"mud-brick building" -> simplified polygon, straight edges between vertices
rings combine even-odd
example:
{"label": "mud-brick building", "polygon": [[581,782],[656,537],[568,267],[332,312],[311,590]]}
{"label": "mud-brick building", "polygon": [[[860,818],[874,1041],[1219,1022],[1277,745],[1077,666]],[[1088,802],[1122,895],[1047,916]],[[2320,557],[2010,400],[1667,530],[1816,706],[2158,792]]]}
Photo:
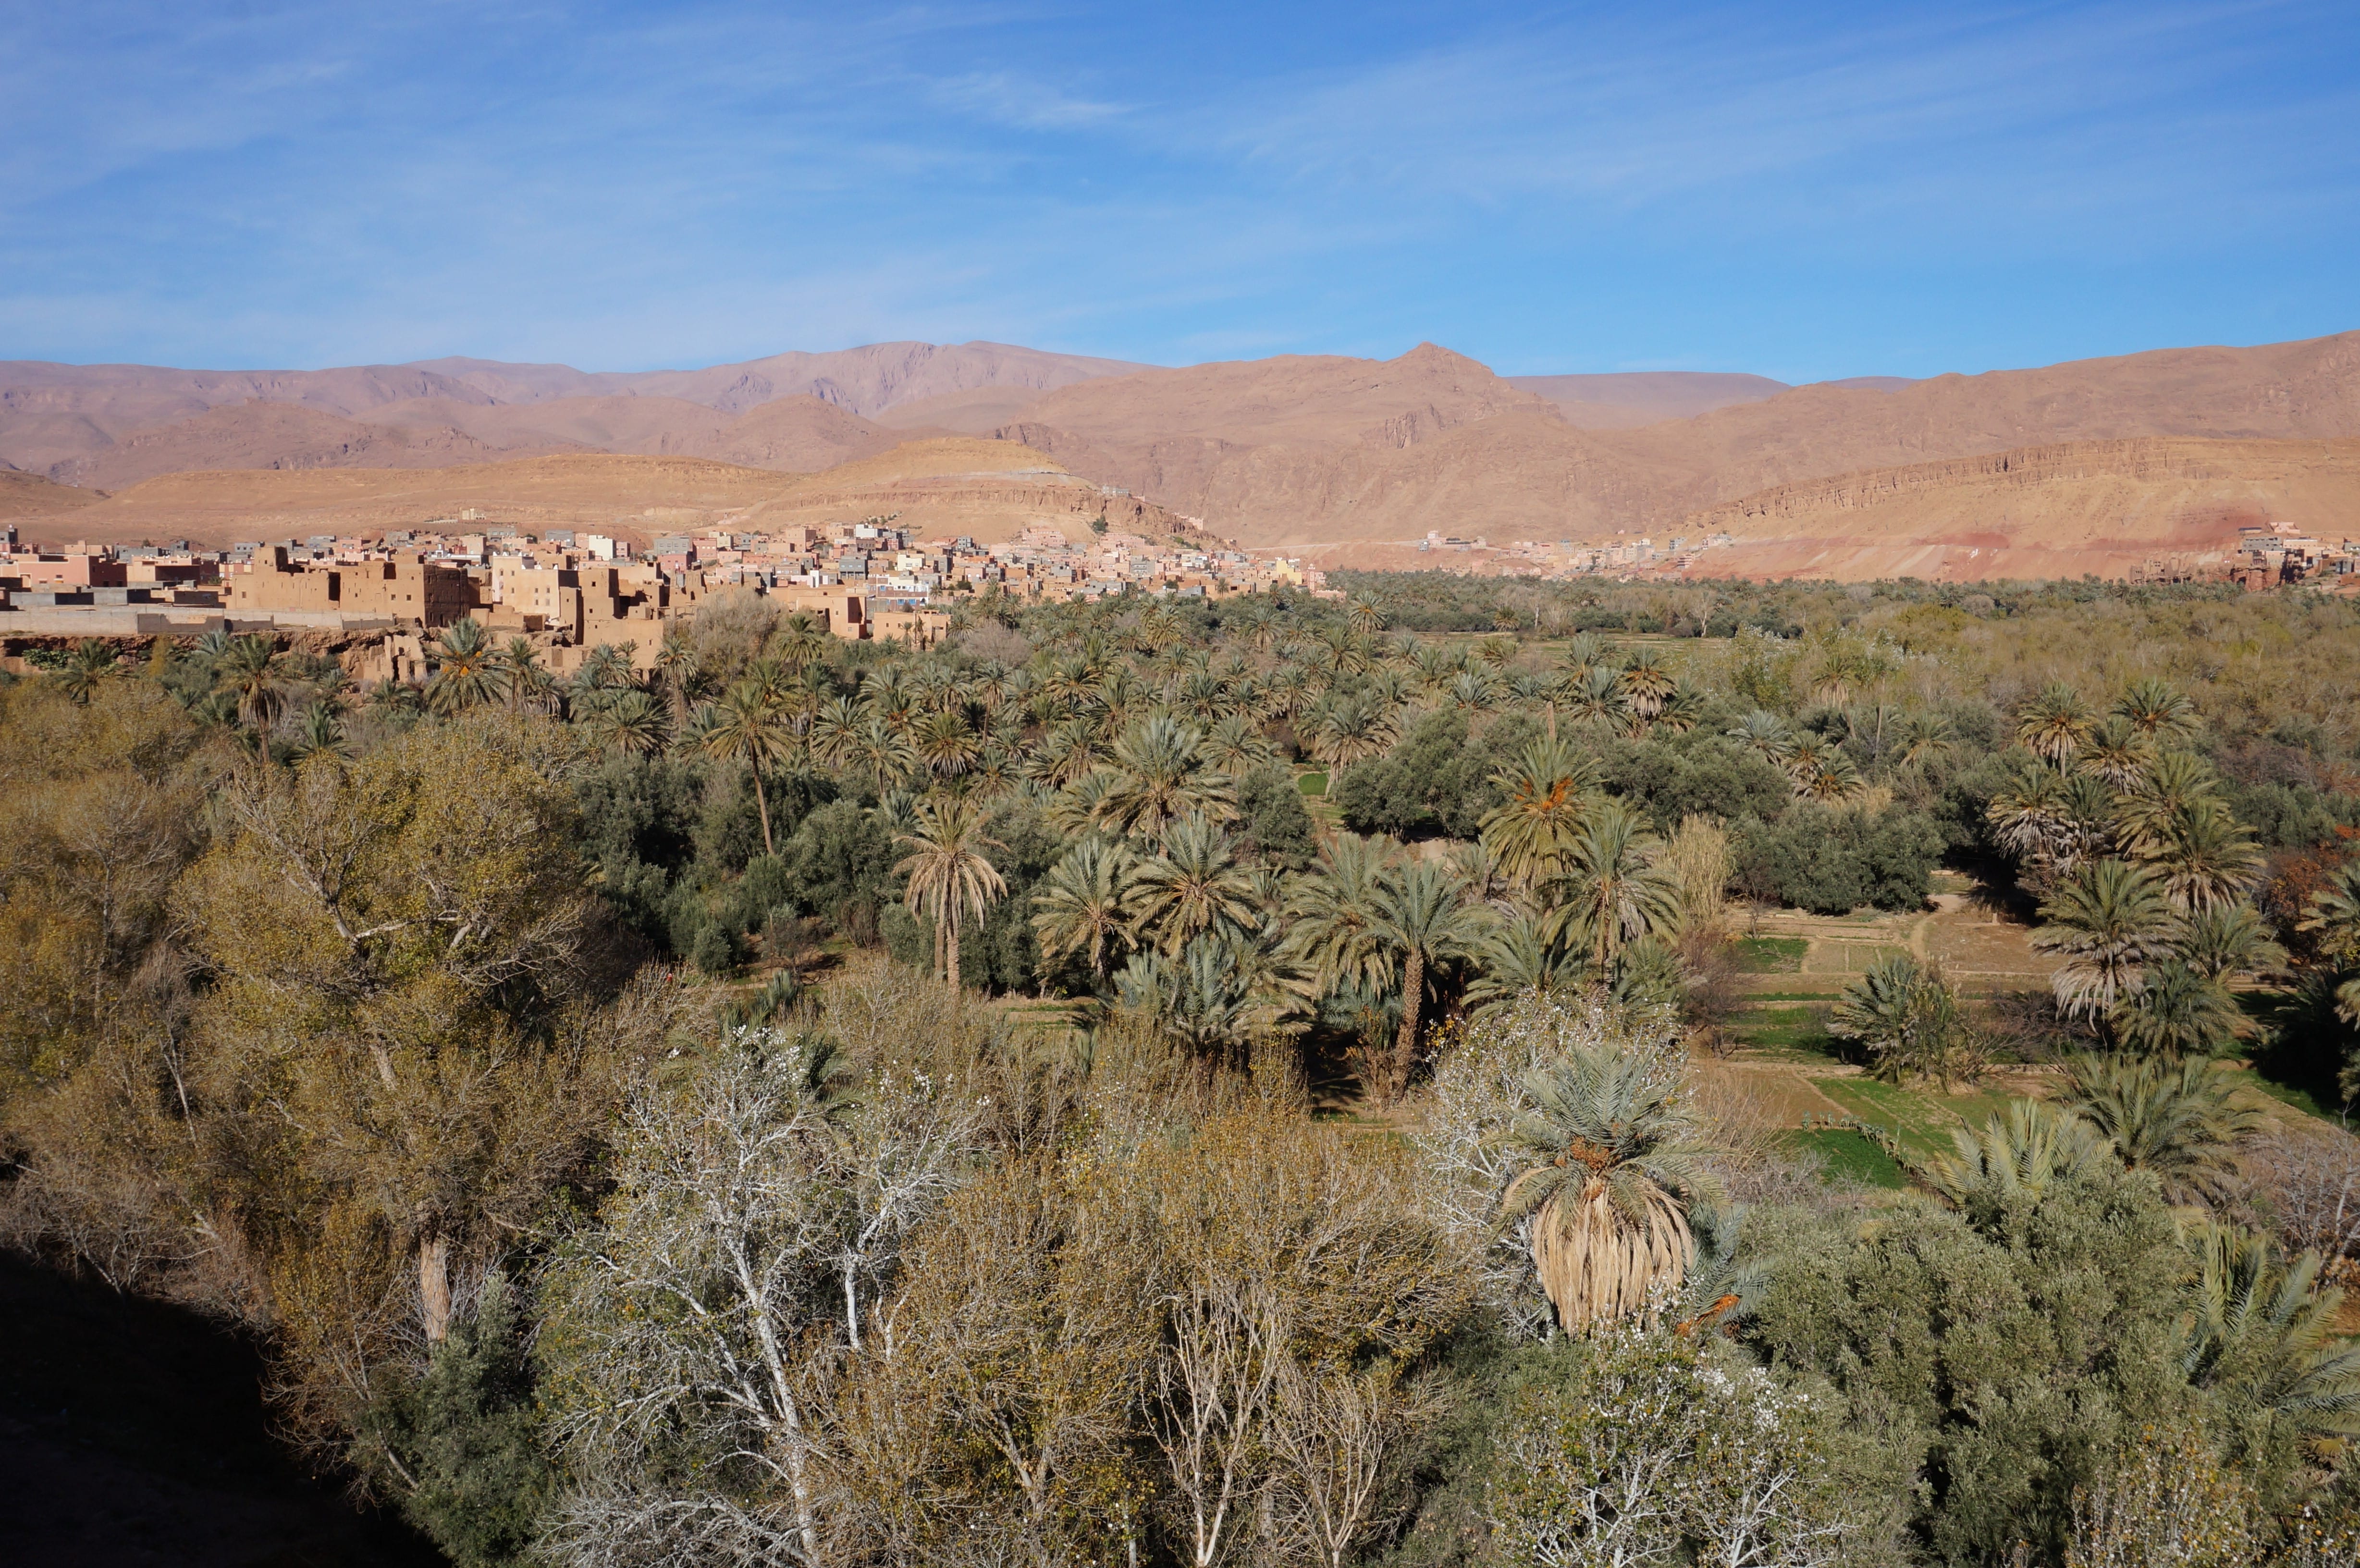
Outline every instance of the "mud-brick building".
{"label": "mud-brick building", "polygon": [[440,628],[473,613],[477,605],[477,587],[466,568],[410,558],[328,564],[290,562],[285,547],[273,547],[270,557],[227,575],[227,609],[233,617],[260,617],[280,613],[333,614],[355,619],[383,619]]}

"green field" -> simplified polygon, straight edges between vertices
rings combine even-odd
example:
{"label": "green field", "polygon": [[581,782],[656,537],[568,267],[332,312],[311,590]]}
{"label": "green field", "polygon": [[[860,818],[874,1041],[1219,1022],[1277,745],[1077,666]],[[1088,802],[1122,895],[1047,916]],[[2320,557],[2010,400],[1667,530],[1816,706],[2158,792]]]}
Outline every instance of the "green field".
{"label": "green field", "polygon": [[1739,1015],[1729,1030],[1740,1043],[1764,1052],[1791,1059],[1827,1062],[1837,1060],[1833,1042],[1827,1032],[1825,1006],[1753,1007]]}
{"label": "green field", "polygon": [[1800,973],[1808,944],[1805,938],[1755,937],[1742,938],[1734,944],[1739,971],[1748,974],[1792,974]]}
{"label": "green field", "polygon": [[1907,1088],[1864,1077],[1815,1079],[1818,1089],[1861,1119],[1892,1130],[1905,1146],[1926,1154],[1949,1152],[1952,1148],[1950,1133],[1957,1120],[1928,1096]]}
{"label": "green field", "polygon": [[1847,1179],[1882,1189],[1898,1191],[1906,1186],[1906,1177],[1897,1163],[1877,1143],[1860,1132],[1847,1127],[1803,1129],[1788,1135],[1796,1147],[1819,1155],[1830,1179]]}

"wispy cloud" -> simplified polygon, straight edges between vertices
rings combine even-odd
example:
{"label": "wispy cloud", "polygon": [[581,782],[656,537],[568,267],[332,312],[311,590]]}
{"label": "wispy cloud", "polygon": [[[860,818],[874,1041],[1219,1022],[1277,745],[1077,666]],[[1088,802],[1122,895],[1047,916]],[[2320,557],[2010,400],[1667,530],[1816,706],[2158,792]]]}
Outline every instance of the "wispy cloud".
{"label": "wispy cloud", "polygon": [[931,95],[942,107],[1017,128],[1040,131],[1070,130],[1099,125],[1125,113],[1124,104],[1068,96],[1046,83],[1003,72],[963,76],[932,83]]}
{"label": "wispy cloud", "polygon": [[830,10],[727,1],[544,0],[374,7],[278,0],[230,8],[105,0],[63,12],[0,11],[0,94],[26,132],[0,143],[0,354],[300,362],[468,351],[629,367],[906,336],[985,336],[1163,361],[1273,350],[1393,352],[1429,336],[1524,370],[1678,362],[1821,376],[2342,327],[2360,181],[2360,19],[2318,0],[2020,5],[2005,12],[1907,12],[1864,3],[1666,13],[1492,3],[1369,10],[1354,28],[1289,6],[1160,12],[1076,4]]}

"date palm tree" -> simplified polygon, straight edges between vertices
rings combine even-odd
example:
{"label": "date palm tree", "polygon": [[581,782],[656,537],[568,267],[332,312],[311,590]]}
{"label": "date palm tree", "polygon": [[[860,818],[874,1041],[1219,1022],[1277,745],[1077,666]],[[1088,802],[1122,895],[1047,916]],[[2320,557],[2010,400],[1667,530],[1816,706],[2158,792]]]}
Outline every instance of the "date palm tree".
{"label": "date palm tree", "polygon": [[698,713],[692,725],[694,746],[710,757],[738,761],[750,770],[755,787],[766,855],[776,854],[771,823],[768,810],[764,773],[787,757],[794,736],[789,716],[778,702],[772,687],[758,678],[748,676]]}
{"label": "date palm tree", "polygon": [[2094,726],[2094,716],[2079,692],[2071,685],[2057,681],[2018,707],[2015,735],[2021,745],[2053,766],[2062,768],[2088,739]]}
{"label": "date palm tree", "polygon": [[2123,719],[2157,746],[2187,741],[2196,734],[2201,723],[2193,702],[2165,681],[2149,677],[2131,681],[2111,707],[2110,714]]}
{"label": "date palm tree", "polygon": [[2252,832],[2235,820],[2224,804],[2210,801],[2195,808],[2175,812],[2143,841],[2139,856],[2156,873],[2168,898],[2183,913],[2237,906],[2260,880],[2265,865]]}
{"label": "date palm tree", "polygon": [[1574,1046],[1563,1058],[1529,1074],[1524,1087],[1531,1109],[1510,1127],[1502,1141],[1525,1165],[1505,1191],[1502,1225],[1530,1219],[1530,1250],[1539,1280],[1564,1331],[1579,1334],[1643,1314],[1681,1283],[1696,1253],[1689,1216],[1698,1204],[1718,1203],[1722,1195],[1696,1123],[1680,1095],[1678,1074],[1642,1052],[1601,1044]]}
{"label": "date palm tree", "polygon": [[112,647],[94,638],[85,638],[79,640],[61,668],[49,679],[76,706],[86,706],[98,692],[106,678],[118,671],[117,658]]}
{"label": "date palm tree", "polygon": [[688,709],[688,691],[698,673],[700,661],[694,646],[682,630],[667,631],[661,641],[655,659],[655,668],[676,717],[684,718]]}
{"label": "date palm tree", "polygon": [[1399,724],[1392,707],[1371,692],[1332,694],[1316,705],[1311,715],[1310,748],[1314,756],[1333,767],[1341,768],[1378,756],[1390,748],[1399,737]]}
{"label": "date palm tree", "polygon": [[2074,759],[2075,771],[2097,778],[2117,791],[2130,789],[2143,778],[2157,754],[2153,739],[2120,715],[2110,715],[2093,725],[2085,746]]}
{"label": "date palm tree", "polygon": [[1199,936],[1173,959],[1151,949],[1135,953],[1115,977],[1117,1000],[1123,1008],[1142,1018],[1167,1038],[1196,1054],[1235,1060],[1251,1039],[1258,1015],[1246,971],[1231,943],[1214,937]]}
{"label": "date palm tree", "polygon": [[1441,964],[1471,953],[1481,942],[1489,924],[1480,912],[1461,901],[1465,885],[1447,866],[1418,859],[1399,866],[1380,883],[1374,910],[1374,937],[1401,977],[1401,1020],[1382,1098],[1391,1102],[1406,1090],[1414,1066],[1426,992]]}
{"label": "date palm tree", "polygon": [[632,683],[630,643],[600,645],[588,650],[574,678],[575,690],[580,693],[620,689]]}
{"label": "date palm tree", "polygon": [[323,701],[315,702],[304,710],[298,722],[296,736],[290,748],[290,756],[297,762],[323,753],[341,757],[348,755],[343,721],[335,707]]}
{"label": "date palm tree", "polygon": [[[2327,886],[2311,895],[2297,928],[2307,932],[2317,931],[2320,952],[2326,960],[2343,969],[2360,968],[2360,860],[2345,861]],[[2360,1027],[2360,974],[2343,979],[2335,992],[2338,1016]]]}
{"label": "date palm tree", "polygon": [[1206,764],[1201,731],[1176,719],[1159,714],[1127,731],[1115,745],[1109,765],[1110,784],[1099,805],[1106,822],[1114,832],[1152,837],[1161,833],[1166,823],[1193,813],[1225,822],[1236,814],[1235,781]]}
{"label": "date palm tree", "polygon": [[787,616],[772,635],[768,651],[786,670],[800,671],[825,661],[830,644],[829,635],[810,613],[799,611]]}
{"label": "date palm tree", "polygon": [[428,708],[439,713],[453,714],[487,704],[499,695],[504,687],[501,656],[495,651],[479,623],[464,615],[442,630],[435,648],[439,666],[426,691]]}
{"label": "date palm tree", "polygon": [[2268,1236],[2239,1227],[2212,1225],[2197,1236],[2199,1272],[2189,1291],[2189,1324],[2180,1362],[2191,1387],[2213,1392],[2231,1406],[2230,1419],[2246,1426],[2279,1426],[2305,1437],[2348,1437],[2360,1431],[2360,1350],[2335,1329],[2344,1292],[2320,1283],[2321,1258],[2311,1251],[2286,1261]]}
{"label": "date palm tree", "polygon": [[1620,670],[1601,662],[1584,668],[1567,681],[1561,700],[1568,714],[1591,728],[1620,727],[1632,713]]}
{"label": "date palm tree", "polygon": [[1602,666],[1614,666],[1619,656],[1613,645],[1592,633],[1579,633],[1569,640],[1560,659],[1561,668],[1569,679],[1579,678],[1591,669]]}
{"label": "date palm tree", "polygon": [[1796,740],[1791,725],[1781,716],[1757,708],[1725,733],[1728,737],[1748,746],[1775,766],[1783,768]]}
{"label": "date palm tree", "polygon": [[1621,673],[1621,685],[1630,709],[1642,719],[1651,719],[1659,713],[1677,686],[1675,677],[1662,666],[1658,653],[1652,648],[1641,648],[1631,656]]}
{"label": "date palm tree", "polygon": [[1442,691],[1445,700],[1453,707],[1467,713],[1485,713],[1496,704],[1499,697],[1499,679],[1487,670],[1470,669],[1452,677]]}
{"label": "date palm tree", "polygon": [[1548,890],[1557,898],[1554,930],[1579,937],[1599,974],[1604,974],[1622,946],[1653,931],[1674,929],[1678,920],[1678,887],[1655,864],[1661,845],[1636,813],[1612,800],[1600,802],[1588,815],[1568,853],[1565,873]]}
{"label": "date palm tree", "polygon": [[2287,963],[2288,953],[2270,937],[2268,929],[2251,904],[2240,904],[2202,910],[2189,920],[2180,945],[2180,957],[2194,971],[2216,981],[2225,981],[2236,975],[2273,974]]}
{"label": "date palm tree", "polygon": [[848,769],[866,778],[880,797],[901,785],[918,767],[917,756],[908,738],[880,717],[866,717],[845,742]]}
{"label": "date palm tree", "polygon": [[2220,1063],[2203,1060],[2144,1061],[2083,1056],[2073,1061],[2057,1105],[2086,1121],[2108,1144],[2125,1167],[2154,1171],[2172,1202],[2212,1201],[2223,1195],[2236,1169],[2235,1148],[2267,1124],[2265,1115],[2239,1088],[2236,1073]]}
{"label": "date palm tree", "polygon": [[956,779],[970,769],[983,749],[983,738],[969,725],[966,713],[945,706],[928,710],[910,726],[907,738],[920,766],[940,780]]}
{"label": "date palm tree", "polygon": [[1796,796],[1827,804],[1838,804],[1856,799],[1865,790],[1865,781],[1858,767],[1841,747],[1823,738],[1807,737],[1796,743],[1786,762]]}
{"label": "date palm tree", "polygon": [[2051,983],[2060,1007],[2070,1015],[2104,1017],[2139,984],[2146,966],[2170,955],[2179,922],[2161,887],[2147,868],[2119,860],[2098,860],[2060,885],[2038,912],[2043,924],[2030,937],[2034,950],[2062,959]]}
{"label": "date palm tree", "polygon": [[1913,1175],[1972,1222],[1983,1223],[2001,1205],[2027,1199],[2037,1202],[2055,1184],[2081,1177],[2105,1161],[2108,1154],[2092,1127],[2069,1112],[2036,1101],[2016,1100],[2003,1112],[1994,1113],[1981,1128],[1952,1128],[1953,1153],[1910,1164]]}
{"label": "date palm tree", "polygon": [[540,654],[528,637],[512,637],[497,657],[497,679],[513,712],[520,712],[526,701],[539,699],[552,685],[551,675],[540,660]]}
{"label": "date palm tree", "polygon": [[1123,845],[1090,834],[1082,838],[1043,878],[1033,892],[1032,924],[1044,957],[1053,958],[1085,950],[1093,978],[1105,982],[1109,943],[1126,941],[1134,924],[1136,857]]}
{"label": "date palm tree", "polygon": [[1896,756],[1900,766],[1921,768],[1955,750],[1955,730],[1950,720],[1939,714],[1920,711],[1912,713],[1904,719],[1896,734]]}
{"label": "date palm tree", "polygon": [[1501,876],[1527,887],[1545,885],[1562,876],[1590,807],[1599,773],[1595,760],[1567,742],[1551,737],[1532,742],[1514,760],[1491,776],[1505,794],[1502,804],[1485,814],[1480,824],[1480,841],[1495,858]]}
{"label": "date palm tree", "polygon": [[1372,595],[1361,594],[1354,597],[1348,605],[1347,617],[1352,630],[1364,636],[1372,636],[1384,627],[1386,618],[1382,605]]}
{"label": "date palm tree", "polygon": [[2134,853],[2140,853],[2167,840],[2182,822],[2214,809],[2225,810],[2215,772],[2203,759],[2190,752],[2167,752],[2157,755],[2138,779],[2122,792],[2115,807],[2117,837]]}
{"label": "date palm tree", "polygon": [[1037,744],[1029,749],[1023,764],[1026,776],[1053,788],[1064,789],[1098,768],[1110,751],[1093,726],[1086,721],[1068,719],[1051,725]]}
{"label": "date palm tree", "polygon": [[1470,1011],[1480,1014],[1504,1007],[1528,993],[1567,990],[1583,984],[1590,973],[1581,955],[1550,935],[1545,920],[1523,915],[1492,925],[1474,952],[1476,973],[1465,992]]}
{"label": "date palm tree", "polygon": [[2164,1058],[2212,1054],[2232,1041],[2246,1028],[2244,1016],[2223,984],[2191,968],[2176,954],[2147,968],[2138,986],[2117,1000],[2108,1017],[2114,1042],[2124,1051]]}
{"label": "date palm tree", "polygon": [[2015,779],[1993,794],[1985,813],[1999,844],[2020,862],[2033,865],[2062,859],[2067,814],[2066,786],[2063,776],[2044,768],[2023,766]]}
{"label": "date palm tree", "polygon": [[1288,917],[1287,947],[1309,974],[1315,989],[1323,993],[1351,985],[1375,985],[1389,979],[1389,952],[1377,938],[1380,901],[1393,844],[1340,832],[1320,847],[1318,865],[1295,883]]}
{"label": "date palm tree", "polygon": [[231,638],[212,659],[215,686],[234,696],[240,720],[250,725],[266,726],[275,714],[285,686],[282,664],[271,637],[258,634],[246,634]]}
{"label": "date palm tree", "polygon": [[1651,728],[1670,735],[1686,735],[1694,730],[1701,721],[1707,706],[1707,700],[1701,689],[1682,680],[1675,687],[1650,722]]}
{"label": "date palm tree", "polygon": [[1203,752],[1207,765],[1220,772],[1240,778],[1273,762],[1277,755],[1269,742],[1244,713],[1232,713],[1217,721],[1207,733]]}
{"label": "date palm tree", "polygon": [[609,693],[585,715],[584,724],[601,745],[629,755],[651,756],[664,748],[667,728],[663,708],[647,691],[633,688]]}
{"label": "date palm tree", "polygon": [[946,977],[955,993],[960,989],[960,933],[968,917],[979,920],[1006,891],[1005,880],[983,852],[1002,846],[985,833],[983,813],[975,802],[955,798],[917,806],[914,831],[897,839],[913,851],[894,868],[907,877],[906,897],[913,911],[934,921]]}
{"label": "date palm tree", "polygon": [[1878,1076],[1896,1083],[1914,1073],[1941,1078],[1947,1090],[1953,1063],[1953,1051],[1963,1024],[1957,995],[1939,968],[1905,953],[1890,953],[1874,958],[1859,980],[1848,985],[1830,1012],[1830,1033],[1858,1041],[1868,1051]]}
{"label": "date palm tree", "polygon": [[1195,937],[1227,928],[1250,929],[1259,921],[1252,872],[1237,862],[1220,828],[1202,816],[1189,816],[1171,822],[1161,835],[1161,855],[1140,863],[1133,878],[1135,919],[1141,931],[1153,931],[1164,952],[1172,955]]}
{"label": "date palm tree", "polygon": [[1413,679],[1422,693],[1430,698],[1442,691],[1452,678],[1463,668],[1463,654],[1450,645],[1426,645],[1416,648],[1409,659]]}

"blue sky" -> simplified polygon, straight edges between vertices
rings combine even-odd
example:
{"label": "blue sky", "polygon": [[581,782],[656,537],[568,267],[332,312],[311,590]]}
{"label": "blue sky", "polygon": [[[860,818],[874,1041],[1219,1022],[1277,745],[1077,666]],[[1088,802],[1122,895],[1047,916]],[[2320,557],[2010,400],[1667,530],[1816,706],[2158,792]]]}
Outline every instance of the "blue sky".
{"label": "blue sky", "polygon": [[1507,372],[1744,369],[1787,379],[1986,369],[2187,343],[2304,338],[2360,325],[2360,5],[2342,4],[1603,6],[1483,4],[997,5],[508,3],[0,3],[0,357],[296,368],[459,354],[616,369],[689,365],[900,338],[1000,341],[1169,364],[1297,352],[1390,355],[1432,339]]}

